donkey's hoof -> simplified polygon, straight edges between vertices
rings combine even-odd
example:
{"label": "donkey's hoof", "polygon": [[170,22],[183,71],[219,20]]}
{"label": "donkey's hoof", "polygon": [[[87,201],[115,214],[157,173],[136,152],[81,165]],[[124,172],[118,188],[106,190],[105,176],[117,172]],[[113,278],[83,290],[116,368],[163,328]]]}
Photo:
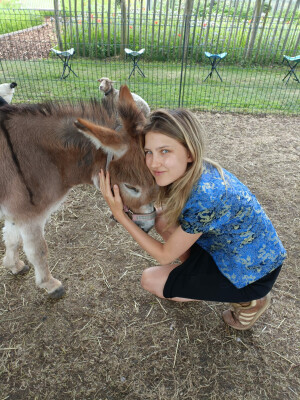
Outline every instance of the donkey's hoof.
{"label": "donkey's hoof", "polygon": [[16,273],[13,274],[16,276],[18,276],[27,274],[29,272],[30,268],[28,265],[24,265],[22,269]]}
{"label": "donkey's hoof", "polygon": [[64,296],[66,292],[63,286],[60,287],[54,291],[48,294],[48,297],[51,299],[56,299],[54,300],[60,299]]}

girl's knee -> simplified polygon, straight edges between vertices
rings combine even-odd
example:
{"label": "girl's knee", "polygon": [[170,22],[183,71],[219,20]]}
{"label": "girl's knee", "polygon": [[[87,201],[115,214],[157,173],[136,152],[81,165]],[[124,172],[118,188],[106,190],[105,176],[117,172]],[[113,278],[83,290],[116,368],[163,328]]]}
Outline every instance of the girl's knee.
{"label": "girl's knee", "polygon": [[170,265],[158,266],[151,267],[144,270],[142,274],[141,281],[141,286],[147,291],[161,298],[165,298],[163,294],[165,285],[169,275],[172,270],[178,266],[174,264]]}
{"label": "girl's knee", "polygon": [[141,277],[141,286],[146,290],[152,292],[150,289],[153,285],[153,275],[152,271],[153,267],[152,267],[144,270]]}
{"label": "girl's knee", "polygon": [[141,279],[141,286],[147,291],[159,297],[163,298],[163,290],[166,278],[161,274],[161,269],[160,265],[155,267],[150,267],[143,271]]}

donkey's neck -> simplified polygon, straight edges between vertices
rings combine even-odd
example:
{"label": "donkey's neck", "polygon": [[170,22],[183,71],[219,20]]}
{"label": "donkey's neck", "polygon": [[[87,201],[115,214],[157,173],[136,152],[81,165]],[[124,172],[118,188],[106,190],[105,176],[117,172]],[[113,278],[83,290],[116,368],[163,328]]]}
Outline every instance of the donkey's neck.
{"label": "donkey's neck", "polygon": [[73,149],[71,152],[68,148],[65,152],[64,157],[60,157],[57,161],[57,165],[62,177],[63,185],[70,188],[71,187],[82,184],[92,184],[96,175],[100,172],[100,169],[104,169],[106,165],[107,159],[106,154],[101,150],[93,150],[86,152],[82,151],[78,149]]}

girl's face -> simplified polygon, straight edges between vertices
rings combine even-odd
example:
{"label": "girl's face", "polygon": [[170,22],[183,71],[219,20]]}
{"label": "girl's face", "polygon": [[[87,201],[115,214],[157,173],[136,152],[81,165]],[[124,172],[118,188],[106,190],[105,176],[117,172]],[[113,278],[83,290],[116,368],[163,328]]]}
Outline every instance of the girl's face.
{"label": "girl's face", "polygon": [[174,182],[178,179],[183,176],[186,171],[188,163],[193,161],[189,151],[180,143],[176,140],[166,135],[156,132],[149,131],[145,136],[145,148],[146,164],[155,179],[158,186],[166,186]]}

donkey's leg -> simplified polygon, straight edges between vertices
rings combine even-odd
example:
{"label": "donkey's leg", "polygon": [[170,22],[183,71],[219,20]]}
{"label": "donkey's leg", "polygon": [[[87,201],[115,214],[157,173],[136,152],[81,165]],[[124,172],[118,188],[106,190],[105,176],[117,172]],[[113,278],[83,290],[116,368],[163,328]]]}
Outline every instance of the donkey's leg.
{"label": "donkey's leg", "polygon": [[48,262],[47,258],[48,254],[48,250],[46,242],[44,238],[43,229],[44,228],[37,224],[27,225],[20,227],[20,231],[22,236],[23,242],[23,247],[27,257],[30,262],[34,265],[36,282],[37,286],[46,290],[51,298],[60,298],[66,293],[60,281],[52,277],[48,267]]}
{"label": "donkey's leg", "polygon": [[15,275],[19,274],[23,274],[29,271],[29,266],[25,265],[23,261],[19,260],[19,250],[21,243],[21,238],[19,230],[16,224],[11,222],[12,221],[5,220],[3,231],[3,237],[6,249],[5,255],[3,259],[3,265],[11,271]]}

